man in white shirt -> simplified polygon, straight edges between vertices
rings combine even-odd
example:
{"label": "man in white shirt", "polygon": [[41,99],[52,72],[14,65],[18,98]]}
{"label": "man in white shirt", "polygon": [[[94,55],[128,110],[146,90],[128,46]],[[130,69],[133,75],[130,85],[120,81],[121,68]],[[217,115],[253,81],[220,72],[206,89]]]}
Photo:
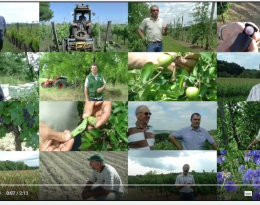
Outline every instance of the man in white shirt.
{"label": "man in white shirt", "polygon": [[5,35],[6,35],[7,27],[6,22],[4,17],[0,15],[0,53],[2,49],[3,47],[4,34]]}
{"label": "man in white shirt", "polygon": [[[155,5],[154,5],[150,7],[150,12],[151,16],[149,18],[145,18],[137,30],[138,34],[139,35],[141,39],[143,39],[147,47],[146,48],[146,52],[162,52],[162,35],[166,35],[167,33],[167,27],[163,19],[158,17],[159,15],[159,7]],[[146,32],[147,37],[144,36],[143,31],[147,31]]]}
{"label": "man in white shirt", "polygon": [[179,189],[180,195],[180,200],[194,200],[193,190],[195,183],[193,175],[192,175],[188,173],[190,168],[188,164],[185,164],[183,167],[183,173],[178,175],[176,179],[175,185],[176,183],[177,187],[178,191]]}

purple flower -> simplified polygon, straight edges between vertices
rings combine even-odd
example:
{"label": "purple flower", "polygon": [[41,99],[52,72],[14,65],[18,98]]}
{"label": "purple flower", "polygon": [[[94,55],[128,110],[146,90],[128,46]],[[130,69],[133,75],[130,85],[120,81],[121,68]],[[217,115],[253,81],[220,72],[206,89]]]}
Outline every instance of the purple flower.
{"label": "purple flower", "polygon": [[217,163],[222,164],[225,160],[225,156],[221,155],[222,156],[217,157]]}
{"label": "purple flower", "polygon": [[223,155],[227,154],[227,151],[225,150],[220,150],[219,152]]}
{"label": "purple flower", "polygon": [[260,169],[259,167],[256,171],[255,169],[255,177],[260,177]]}
{"label": "purple flower", "polygon": [[251,156],[260,156],[260,154],[258,150],[250,150],[248,154]]}
{"label": "purple flower", "polygon": [[249,162],[250,161],[250,157],[249,153],[246,153],[244,157],[245,162]]}
{"label": "purple flower", "polygon": [[259,166],[260,166],[260,156],[256,156],[255,154],[254,158],[254,162]]}
{"label": "purple flower", "polygon": [[218,172],[217,175],[217,181],[222,183],[224,179],[223,177],[223,173],[222,172]]}
{"label": "purple flower", "polygon": [[252,197],[253,200],[256,201],[260,200],[260,190],[257,190],[253,192]]}
{"label": "purple flower", "polygon": [[257,189],[260,189],[260,177],[258,177],[254,179],[253,183],[253,187]]}
{"label": "purple flower", "polygon": [[245,168],[245,166],[244,165],[240,165],[240,167],[238,169],[239,173],[243,172]]}
{"label": "purple flower", "polygon": [[226,191],[236,191],[236,187],[234,186],[235,182],[231,181],[227,182],[226,181],[225,187]]}
{"label": "purple flower", "polygon": [[254,179],[255,172],[256,171],[252,169],[248,169],[244,174],[244,175],[243,179],[242,179],[245,184],[244,179],[246,182],[250,182],[251,184],[253,177]]}

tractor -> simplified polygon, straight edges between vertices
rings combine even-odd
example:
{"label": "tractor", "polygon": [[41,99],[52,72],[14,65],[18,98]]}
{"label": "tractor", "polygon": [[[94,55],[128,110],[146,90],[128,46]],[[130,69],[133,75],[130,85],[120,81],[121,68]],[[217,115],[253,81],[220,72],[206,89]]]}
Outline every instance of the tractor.
{"label": "tractor", "polygon": [[67,82],[67,78],[65,77],[58,77],[58,76],[53,79],[55,80],[50,80],[50,76],[49,76],[47,81],[42,83],[42,85],[41,83],[42,88],[48,88],[55,87],[59,90],[64,90],[62,89],[66,88],[67,84],[68,84]]}
{"label": "tractor", "polygon": [[81,6],[77,5],[72,14],[74,18],[73,22],[70,28],[70,34],[69,38],[65,39],[63,39],[62,44],[62,50],[65,51],[94,51],[94,39],[92,35],[91,26],[91,10],[88,5],[84,6],[83,2]]}

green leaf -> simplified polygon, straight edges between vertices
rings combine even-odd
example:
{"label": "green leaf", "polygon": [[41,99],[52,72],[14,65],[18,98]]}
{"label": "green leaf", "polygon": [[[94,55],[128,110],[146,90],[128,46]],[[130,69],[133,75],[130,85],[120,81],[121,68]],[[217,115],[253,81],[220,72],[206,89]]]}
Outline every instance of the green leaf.
{"label": "green leaf", "polygon": [[126,121],[127,121],[128,113],[125,113],[121,114],[119,117],[118,115],[118,120],[119,122]]}
{"label": "green leaf", "polygon": [[100,138],[101,136],[100,130],[98,129],[92,129],[88,131],[91,135],[97,138]]}
{"label": "green leaf", "polygon": [[11,120],[11,117],[9,116],[4,116],[4,118],[3,123],[6,124],[10,124]]}
{"label": "green leaf", "polygon": [[90,142],[86,142],[82,144],[81,145],[79,148],[81,150],[85,150],[92,145],[91,144]]}
{"label": "green leaf", "polygon": [[201,97],[205,94],[207,90],[207,86],[206,85],[202,85],[200,89],[200,94],[198,94],[202,96]]}
{"label": "green leaf", "polygon": [[123,109],[120,107],[118,107],[114,109],[113,112],[115,114]]}
{"label": "green leaf", "polygon": [[147,62],[141,70],[141,79],[144,84],[158,67],[158,65],[154,65],[154,64],[149,62],[148,64]]}
{"label": "green leaf", "polygon": [[109,137],[111,142],[116,146],[117,146],[117,140],[115,135],[110,135],[110,137]]}
{"label": "green leaf", "polygon": [[3,107],[4,109],[5,104],[6,103],[2,102],[0,104],[0,111],[2,111]]}
{"label": "green leaf", "polygon": [[102,151],[107,151],[107,142],[105,140],[102,145]]}
{"label": "green leaf", "polygon": [[0,138],[6,137],[5,136],[7,132],[7,128],[4,126],[0,126]]}
{"label": "green leaf", "polygon": [[32,103],[28,103],[27,105],[26,103],[26,108],[31,116],[32,114],[33,116],[34,111],[34,107]]}
{"label": "green leaf", "polygon": [[149,94],[151,90],[151,86],[152,84],[151,83],[147,85],[143,91],[144,92],[140,92],[139,95],[141,101],[146,101],[147,97]]}
{"label": "green leaf", "polygon": [[179,89],[181,90],[183,87],[183,82],[185,78],[186,77],[181,77],[180,81],[179,82]]}
{"label": "green leaf", "polygon": [[177,74],[177,78],[183,77],[187,77],[188,78],[189,77],[189,73],[184,69],[177,69],[176,74]]}
{"label": "green leaf", "polygon": [[86,132],[86,136],[92,143],[93,139],[93,136],[91,134],[87,133]]}
{"label": "green leaf", "polygon": [[202,52],[200,53],[202,60],[203,58],[209,61],[211,60],[211,53],[209,52]]}

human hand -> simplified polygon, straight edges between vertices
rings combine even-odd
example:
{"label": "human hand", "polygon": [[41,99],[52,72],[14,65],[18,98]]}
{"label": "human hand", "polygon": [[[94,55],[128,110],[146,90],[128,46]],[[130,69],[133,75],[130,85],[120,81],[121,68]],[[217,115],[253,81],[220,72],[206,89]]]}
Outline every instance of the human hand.
{"label": "human hand", "polygon": [[112,104],[112,102],[110,101],[99,102],[91,101],[86,101],[85,104],[83,116],[82,115],[83,119],[90,116],[94,116],[96,118],[97,122],[95,126],[88,125],[88,130],[101,127],[103,125],[107,122],[111,114]]}
{"label": "human hand", "polygon": [[[128,68],[131,69],[141,69],[146,63],[151,62],[154,64],[158,64],[158,60],[160,56],[163,53],[157,53],[153,52],[149,53],[142,53],[132,52],[128,54]],[[167,69],[173,72],[174,72],[176,68],[180,68],[184,69],[188,72],[191,73],[198,60],[200,56],[199,54],[191,53],[186,53],[186,56],[184,57],[177,57],[174,62],[170,63],[172,64],[168,66]],[[177,54],[174,52],[169,52],[167,53],[173,56]]]}
{"label": "human hand", "polygon": [[[234,22],[227,24],[222,30],[222,37],[223,41],[220,41],[220,43],[217,48],[217,52],[229,52],[231,47],[234,43],[238,35],[244,30],[245,26],[245,24],[241,22]],[[250,44],[248,48],[247,52],[258,52],[258,46],[260,39],[260,35],[259,31],[257,32],[255,32],[253,36],[253,39]],[[248,22],[257,28],[258,28],[254,23]]]}
{"label": "human hand", "polygon": [[102,92],[102,88],[98,88],[97,91],[97,93],[101,93]]}
{"label": "human hand", "polygon": [[58,132],[54,130],[49,126],[47,124],[41,123],[40,122],[39,141],[39,150],[42,151],[70,151],[72,148],[74,142],[74,138],[72,138],[70,131],[66,130],[63,132]]}

